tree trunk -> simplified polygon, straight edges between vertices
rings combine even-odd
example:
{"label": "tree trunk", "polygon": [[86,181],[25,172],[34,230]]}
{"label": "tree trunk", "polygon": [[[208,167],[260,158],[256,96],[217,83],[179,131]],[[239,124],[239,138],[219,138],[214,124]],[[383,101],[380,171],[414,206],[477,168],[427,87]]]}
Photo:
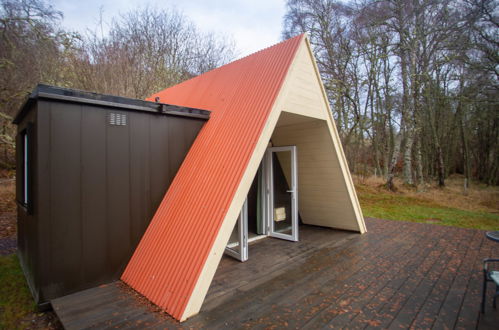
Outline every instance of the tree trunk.
{"label": "tree trunk", "polygon": [[396,136],[394,140],[394,148],[388,171],[386,185],[387,188],[392,191],[396,191],[396,188],[393,182],[395,169],[399,156],[402,137],[400,131]]}
{"label": "tree trunk", "polygon": [[421,142],[421,138],[420,133],[416,141],[416,163],[417,183],[417,190],[419,191],[423,191],[424,189],[424,184],[423,165],[423,161],[422,152],[421,147],[422,149]]}
{"label": "tree trunk", "polygon": [[414,141],[413,132],[407,130],[406,135],[404,153],[403,158],[404,162],[403,167],[403,173],[404,183],[411,185],[413,185],[412,170],[412,149]]}
{"label": "tree trunk", "polygon": [[[410,96],[409,77],[409,62],[407,56],[408,56],[406,47],[407,47],[406,43],[401,41],[400,57],[401,63],[401,74],[403,91],[402,100],[402,118],[405,135],[405,145],[403,157],[404,162],[403,171],[404,182],[411,185],[413,184],[412,175],[412,146],[414,141],[412,122],[411,118],[414,112],[413,101]],[[404,38],[402,31],[405,31],[401,27],[400,37],[402,41]]]}
{"label": "tree trunk", "polygon": [[444,187],[445,185],[445,165],[444,161],[442,148],[439,142],[437,145],[437,158],[438,178],[438,186],[440,187]]}

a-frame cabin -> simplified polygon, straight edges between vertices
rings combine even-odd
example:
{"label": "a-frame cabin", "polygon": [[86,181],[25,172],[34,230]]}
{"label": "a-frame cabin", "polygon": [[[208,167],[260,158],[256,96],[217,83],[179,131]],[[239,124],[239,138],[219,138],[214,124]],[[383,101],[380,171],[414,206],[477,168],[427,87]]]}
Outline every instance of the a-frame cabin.
{"label": "a-frame cabin", "polygon": [[[341,144],[308,38],[303,34],[152,95],[149,99],[181,106],[211,110],[211,116],[194,142],[123,274],[121,279],[178,320],[182,321],[199,312],[218,265],[239,217],[249,191],[269,147],[291,146],[296,153],[293,172],[288,168],[289,158],[283,154],[276,157],[291,188],[289,191],[297,202],[297,212],[302,223],[365,233],[366,228]],[[291,218],[289,211],[279,211],[270,206],[270,222]],[[290,176],[296,176],[297,184],[292,187]]]}

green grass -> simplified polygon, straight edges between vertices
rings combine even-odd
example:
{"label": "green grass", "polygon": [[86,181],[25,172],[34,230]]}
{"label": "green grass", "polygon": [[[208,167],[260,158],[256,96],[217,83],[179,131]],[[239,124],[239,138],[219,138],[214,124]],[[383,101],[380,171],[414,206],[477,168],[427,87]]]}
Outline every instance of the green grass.
{"label": "green grass", "polygon": [[488,230],[499,230],[499,215],[481,211],[469,211],[440,205],[434,202],[398,194],[379,192],[374,193],[363,191],[359,191],[359,197],[364,216],[378,218],[415,222],[432,223],[450,226]]}
{"label": "green grass", "polygon": [[19,322],[29,314],[34,312],[36,307],[30,293],[23,273],[19,264],[18,257],[14,254],[6,256],[0,256],[0,329],[21,329],[25,327]]}

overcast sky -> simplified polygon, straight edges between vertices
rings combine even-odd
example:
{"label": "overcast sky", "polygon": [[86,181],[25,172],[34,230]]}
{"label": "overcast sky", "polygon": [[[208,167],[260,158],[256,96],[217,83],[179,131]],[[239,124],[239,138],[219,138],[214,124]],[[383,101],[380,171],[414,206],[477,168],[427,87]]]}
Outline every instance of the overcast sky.
{"label": "overcast sky", "polygon": [[109,22],[113,16],[143,6],[147,3],[157,8],[176,8],[185,14],[202,30],[216,32],[232,36],[241,57],[276,43],[280,40],[281,26],[285,8],[285,0],[143,0],[51,0],[55,8],[63,12],[64,16],[63,26],[69,29],[83,32],[87,29],[94,29],[99,19],[99,12],[102,7],[104,22]]}

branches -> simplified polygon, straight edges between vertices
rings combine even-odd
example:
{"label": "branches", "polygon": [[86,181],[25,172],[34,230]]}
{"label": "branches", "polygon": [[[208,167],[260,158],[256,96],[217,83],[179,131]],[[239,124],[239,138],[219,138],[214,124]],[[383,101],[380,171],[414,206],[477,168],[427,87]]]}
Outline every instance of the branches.
{"label": "branches", "polygon": [[12,116],[19,108],[24,99],[37,83],[45,83],[98,92],[138,98],[144,98],[157,91],[224,64],[234,58],[234,44],[229,38],[209,33],[201,33],[194,24],[183,14],[175,10],[160,10],[150,7],[136,9],[115,18],[112,23],[108,34],[94,33],[83,35],[62,30],[59,26],[63,15],[44,0],[0,0],[0,115],[0,161],[5,164],[14,164],[13,138],[15,130],[7,116]]}
{"label": "branches", "polygon": [[[289,0],[287,4],[283,37],[307,31],[329,96],[332,109],[345,147],[348,160],[352,166],[366,158],[360,156],[369,151],[371,168],[382,168],[390,187],[394,171],[403,166],[405,182],[411,184],[416,177],[416,184],[423,185],[425,178],[436,179],[443,186],[445,178],[451,172],[463,172],[463,158],[478,173],[490,173],[476,176],[498,184],[499,178],[489,179],[497,172],[498,160],[491,161],[491,155],[497,155],[498,141],[494,129],[498,118],[485,110],[493,104],[497,107],[499,60],[499,41],[497,31],[499,21],[498,2],[493,0],[362,0],[345,2],[336,0]],[[463,139],[455,119],[458,106],[463,115],[463,124],[469,131]],[[481,150],[476,153],[465,151],[476,156],[457,157],[465,150]],[[487,143],[479,143],[485,136],[489,137]],[[465,87],[460,89],[460,81]]]}
{"label": "branches", "polygon": [[74,71],[79,78],[76,86],[79,88],[132,97],[143,98],[158,90],[177,83],[226,63],[234,56],[233,44],[225,38],[212,34],[204,34],[199,32],[192,22],[180,12],[174,10],[168,11],[147,7],[124,14],[112,21],[108,36],[102,37],[95,33],[89,35],[84,38],[77,51],[70,60]]}

